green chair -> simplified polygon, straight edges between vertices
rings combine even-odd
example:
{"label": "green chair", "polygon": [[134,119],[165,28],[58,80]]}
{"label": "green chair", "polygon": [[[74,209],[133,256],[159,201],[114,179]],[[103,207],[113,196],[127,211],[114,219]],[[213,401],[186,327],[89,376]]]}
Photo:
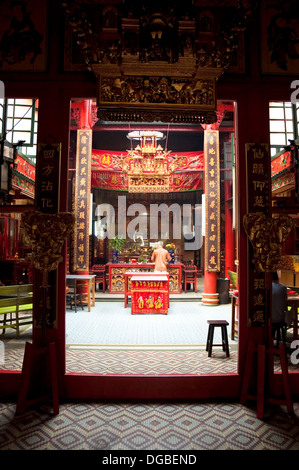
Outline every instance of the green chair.
{"label": "green chair", "polygon": [[231,313],[231,339],[234,340],[235,336],[236,333],[237,335],[237,326],[236,315],[235,311],[237,306],[238,306],[238,299],[237,278],[237,273],[232,271],[228,271],[229,278],[232,286],[234,290],[231,294],[231,304],[232,308]]}
{"label": "green chair", "polygon": [[229,278],[232,285],[235,290],[237,290],[237,273],[232,271],[228,271]]}

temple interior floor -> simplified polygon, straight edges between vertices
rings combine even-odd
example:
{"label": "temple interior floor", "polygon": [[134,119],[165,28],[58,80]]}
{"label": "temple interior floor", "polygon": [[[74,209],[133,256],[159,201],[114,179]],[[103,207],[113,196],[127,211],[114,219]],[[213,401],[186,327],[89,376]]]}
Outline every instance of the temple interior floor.
{"label": "temple interior floor", "polygon": [[[208,327],[207,319],[224,319],[230,322],[231,308],[230,304],[215,307],[203,306],[198,295],[197,297],[192,292],[183,296],[171,296],[168,314],[149,314],[131,315],[130,300],[126,309],[124,305],[123,296],[113,296],[113,302],[107,302],[104,296],[96,301],[96,306],[84,314],[85,321],[80,327],[76,327],[78,312],[68,311],[66,319],[67,369],[70,373],[80,368],[80,372],[97,372],[103,374],[111,374],[115,373],[128,374],[156,375],[163,374],[197,374],[236,372],[237,368],[237,340],[231,341],[229,333],[230,355],[228,359],[220,347],[215,347],[211,359],[206,351],[206,343]],[[215,344],[221,342],[220,331],[215,330]],[[89,323],[93,325],[92,329],[88,327]],[[79,316],[83,313],[81,309]]]}
{"label": "temple interior floor", "polygon": [[[130,300],[126,309],[124,305],[124,298],[122,294],[111,295],[97,291],[95,305],[89,313],[86,304],[83,309],[66,309],[66,373],[130,374],[152,375],[169,374],[193,374],[197,375],[208,374],[236,373],[238,361],[238,336],[231,340],[231,303],[214,306],[203,306],[201,299],[201,287],[197,293],[189,291],[180,295],[170,295],[169,314],[144,314],[132,315]],[[15,339],[15,330],[7,330],[0,338],[4,342],[5,355],[0,367],[4,370],[18,370],[22,368],[25,343],[31,341],[31,327],[22,327],[20,339]],[[228,335],[230,354],[228,358],[220,346],[213,347],[212,356],[208,357],[206,346],[208,327],[207,320],[228,320]],[[221,335],[220,328],[215,328],[214,343],[221,344]],[[289,364],[290,368],[297,370],[298,366]],[[280,368],[279,362],[276,369]]]}

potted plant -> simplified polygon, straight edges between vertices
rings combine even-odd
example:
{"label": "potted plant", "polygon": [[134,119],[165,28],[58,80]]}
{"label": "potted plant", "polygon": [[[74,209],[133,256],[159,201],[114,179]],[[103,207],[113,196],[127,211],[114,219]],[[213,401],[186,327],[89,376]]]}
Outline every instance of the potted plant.
{"label": "potted plant", "polygon": [[168,251],[171,257],[171,261],[170,259],[169,264],[174,264],[174,256],[175,244],[173,243],[168,243],[170,244],[166,244],[166,248]]}
{"label": "potted plant", "polygon": [[121,250],[123,247],[126,241],[126,240],[116,235],[114,238],[109,241],[109,246],[112,250],[112,262],[117,264],[118,262],[118,254]]}
{"label": "potted plant", "polygon": [[175,244],[173,243],[168,243],[170,244],[166,244],[166,249],[169,251],[174,251],[175,247]]}

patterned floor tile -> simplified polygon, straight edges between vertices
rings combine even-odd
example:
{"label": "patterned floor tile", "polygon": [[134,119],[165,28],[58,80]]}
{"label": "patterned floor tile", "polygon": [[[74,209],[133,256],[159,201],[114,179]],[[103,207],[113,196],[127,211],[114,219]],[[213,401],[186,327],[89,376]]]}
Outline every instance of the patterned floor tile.
{"label": "patterned floor tile", "polygon": [[60,405],[60,413],[56,417],[43,410],[28,410],[24,415],[15,416],[15,404],[0,404],[0,450],[20,450],[24,449],[43,450],[172,450],[179,452],[185,450],[268,450],[299,450],[298,428],[299,404],[295,404],[295,416],[290,416],[281,407],[272,407],[265,420],[257,420],[254,408],[245,407],[237,403],[181,402],[129,402],[123,403],[89,402],[87,403],[64,403]]}

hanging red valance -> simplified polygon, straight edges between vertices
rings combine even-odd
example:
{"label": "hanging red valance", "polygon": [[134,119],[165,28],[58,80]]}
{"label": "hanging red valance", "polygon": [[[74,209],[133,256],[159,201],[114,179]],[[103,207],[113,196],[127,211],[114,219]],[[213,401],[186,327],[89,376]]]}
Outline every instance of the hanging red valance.
{"label": "hanging red valance", "polygon": [[[122,171],[121,160],[128,157],[127,152],[92,150],[92,162],[91,185],[92,189],[106,189],[128,191],[128,179],[127,174]],[[179,164],[176,171],[170,175],[169,186],[169,191],[191,191],[203,189],[203,181],[202,174],[204,168],[203,151],[199,152],[171,153],[170,156],[174,156]]]}

